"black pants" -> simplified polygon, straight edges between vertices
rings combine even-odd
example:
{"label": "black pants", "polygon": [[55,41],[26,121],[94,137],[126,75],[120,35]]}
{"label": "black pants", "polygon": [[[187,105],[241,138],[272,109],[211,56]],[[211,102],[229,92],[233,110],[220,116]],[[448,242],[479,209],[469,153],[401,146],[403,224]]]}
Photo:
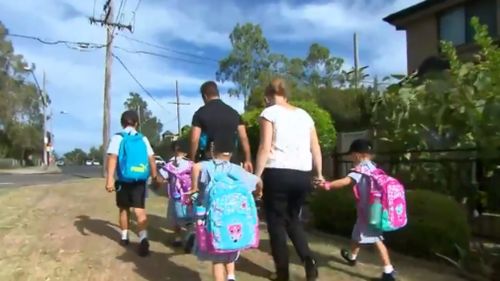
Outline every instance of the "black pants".
{"label": "black pants", "polygon": [[302,224],[299,219],[299,214],[307,196],[311,190],[311,173],[294,170],[278,169],[266,169],[263,174],[264,192],[263,200],[268,230],[270,237],[271,251],[278,274],[288,275],[289,258],[287,242],[287,234],[293,244],[298,254],[302,261],[306,258],[312,258],[305,231]]}

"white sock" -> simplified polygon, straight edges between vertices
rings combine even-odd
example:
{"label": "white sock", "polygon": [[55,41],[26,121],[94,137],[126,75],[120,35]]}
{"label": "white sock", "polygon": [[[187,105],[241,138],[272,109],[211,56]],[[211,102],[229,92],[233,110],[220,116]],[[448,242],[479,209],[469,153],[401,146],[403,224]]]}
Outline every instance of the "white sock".
{"label": "white sock", "polygon": [[393,272],[394,270],[393,266],[391,265],[386,265],[388,266],[384,266],[384,273],[389,274]]}
{"label": "white sock", "polygon": [[122,230],[121,233],[121,239],[123,240],[127,240],[128,238],[128,230]]}
{"label": "white sock", "polygon": [[139,232],[139,240],[141,241],[145,239],[147,239],[147,231],[145,230],[143,230]]}
{"label": "white sock", "polygon": [[228,280],[236,280],[236,278],[234,274],[228,274],[227,277]]}
{"label": "white sock", "polygon": [[350,257],[348,257],[352,260],[356,260],[357,256],[358,255],[350,253]]}

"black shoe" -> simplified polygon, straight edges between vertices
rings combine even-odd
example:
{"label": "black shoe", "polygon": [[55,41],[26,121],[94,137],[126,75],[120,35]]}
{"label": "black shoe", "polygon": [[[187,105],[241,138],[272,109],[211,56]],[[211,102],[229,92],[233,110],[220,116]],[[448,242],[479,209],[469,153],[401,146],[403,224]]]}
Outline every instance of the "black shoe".
{"label": "black shoe", "polygon": [[351,259],[350,256],[350,252],[348,250],[344,249],[342,249],[340,253],[342,257],[348,264],[348,265],[352,266],[356,266],[357,262],[356,259]]}
{"label": "black shoe", "polygon": [[121,239],[120,241],[120,245],[123,246],[128,246],[129,244],[129,239]]}
{"label": "black shoe", "polygon": [[318,274],[319,275],[316,261],[312,258],[308,257],[309,258],[305,258],[304,267],[305,265],[306,280],[309,281],[314,281],[318,278]]}
{"label": "black shoe", "polygon": [[[194,234],[190,234],[184,246],[184,252],[188,254],[192,252],[193,250],[195,240],[195,236]],[[228,281],[230,281],[229,279]]]}
{"label": "black shoe", "polygon": [[140,242],[138,252],[139,256],[144,257],[148,255],[149,253],[149,243],[147,239],[144,239]]}
{"label": "black shoe", "polygon": [[394,281],[396,280],[394,274],[395,272],[394,271],[391,273],[383,273],[382,276],[380,280],[383,281]]}

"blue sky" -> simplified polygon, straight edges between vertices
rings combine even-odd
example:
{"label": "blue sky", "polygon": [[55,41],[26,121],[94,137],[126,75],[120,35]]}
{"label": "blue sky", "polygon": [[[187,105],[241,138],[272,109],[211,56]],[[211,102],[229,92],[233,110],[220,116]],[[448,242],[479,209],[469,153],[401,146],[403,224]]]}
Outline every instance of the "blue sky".
{"label": "blue sky", "polygon": [[[305,56],[310,43],[318,42],[330,48],[333,55],[345,58],[347,68],[352,64],[352,33],[359,32],[360,59],[361,65],[369,65],[370,73],[382,76],[395,73],[404,73],[406,69],[406,50],[405,35],[381,20],[384,16],[421,1],[417,0],[363,0],[313,1],[243,0],[239,1],[223,0],[143,0],[135,16],[135,30],[133,34],[123,30],[119,33],[135,39],[146,41],[172,49],[217,59],[224,57],[230,50],[229,34],[236,23],[250,22],[260,24],[273,52],[283,53],[292,56]],[[12,38],[16,52],[23,54],[28,62],[36,63],[36,73],[40,81],[44,70],[47,75],[47,89],[52,101],[53,120],[49,125],[55,134],[55,150],[61,153],[79,147],[86,149],[102,142],[102,104],[104,72],[104,49],[86,52],[69,49],[63,45],[51,46],[20,38]],[[140,92],[148,102],[155,115],[160,117],[166,129],[176,131],[175,107],[167,103],[175,100],[175,80],[179,80],[181,101],[191,103],[181,108],[181,119],[183,124],[188,124],[194,112],[202,103],[198,90],[203,81],[213,79],[218,64],[206,60],[201,64],[190,64],[181,61],[128,53],[120,50],[114,51],[142,83],[155,97],[158,104],[146,96],[116,60],[113,66],[111,118],[113,132],[119,129],[119,116],[123,108],[123,102],[130,91]],[[96,0],[96,7],[94,11],[94,0],[25,0],[21,1],[0,1],[0,19],[12,33],[31,35],[50,40],[86,41],[104,44],[105,30],[98,26],[90,26],[87,16],[100,15],[105,0]],[[147,46],[116,35],[115,44],[129,50],[142,50],[160,53],[168,56],[193,60],[189,57]],[[124,1],[122,23],[131,23],[138,0]],[[243,111],[243,100],[223,96],[224,100],[238,110]],[[122,0],[114,0],[117,9]],[[58,114],[61,110],[69,113],[65,115]],[[224,84],[222,90],[231,85]]]}

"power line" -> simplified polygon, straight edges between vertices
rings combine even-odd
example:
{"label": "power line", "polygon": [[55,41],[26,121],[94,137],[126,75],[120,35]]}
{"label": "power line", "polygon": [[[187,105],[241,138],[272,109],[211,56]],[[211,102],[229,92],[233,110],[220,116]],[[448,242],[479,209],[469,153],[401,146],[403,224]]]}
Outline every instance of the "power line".
{"label": "power line", "polygon": [[217,63],[220,61],[218,60],[210,57],[202,56],[187,52],[177,50],[170,48],[169,48],[152,43],[130,37],[125,35],[119,34],[119,36],[123,37],[129,40],[133,41],[152,47],[175,53],[182,55],[188,56],[202,60],[212,61]]}
{"label": "power line", "polygon": [[137,14],[136,13],[138,10],[141,4],[142,0],[138,0],[136,7],[133,13],[133,14]]}
{"label": "power line", "polygon": [[113,47],[115,48],[129,53],[136,54],[143,54],[152,56],[159,57],[171,60],[175,60],[193,64],[202,65],[209,65],[213,66],[216,64],[211,63],[195,61],[177,57],[167,55],[148,51],[140,50],[131,50],[118,46]]}
{"label": "power line", "polygon": [[139,86],[152,100],[168,113],[172,113],[168,110],[160,103],[154,97],[143,85],[135,76],[129,69],[125,64],[118,56],[113,53],[112,54],[112,55],[121,65],[131,77]]}
{"label": "power line", "polygon": [[121,1],[116,17],[115,21],[118,22],[123,18],[123,11],[124,11],[127,4],[127,0],[121,0]]}
{"label": "power line", "polygon": [[81,48],[83,49],[96,48],[102,48],[106,47],[106,44],[102,44],[90,42],[75,41],[61,40],[50,40],[42,39],[38,37],[34,36],[19,34],[11,33],[9,32],[5,34],[7,36],[20,38],[32,40],[37,41],[40,43],[48,45],[58,45],[62,44],[67,46],[70,45],[76,45]]}

